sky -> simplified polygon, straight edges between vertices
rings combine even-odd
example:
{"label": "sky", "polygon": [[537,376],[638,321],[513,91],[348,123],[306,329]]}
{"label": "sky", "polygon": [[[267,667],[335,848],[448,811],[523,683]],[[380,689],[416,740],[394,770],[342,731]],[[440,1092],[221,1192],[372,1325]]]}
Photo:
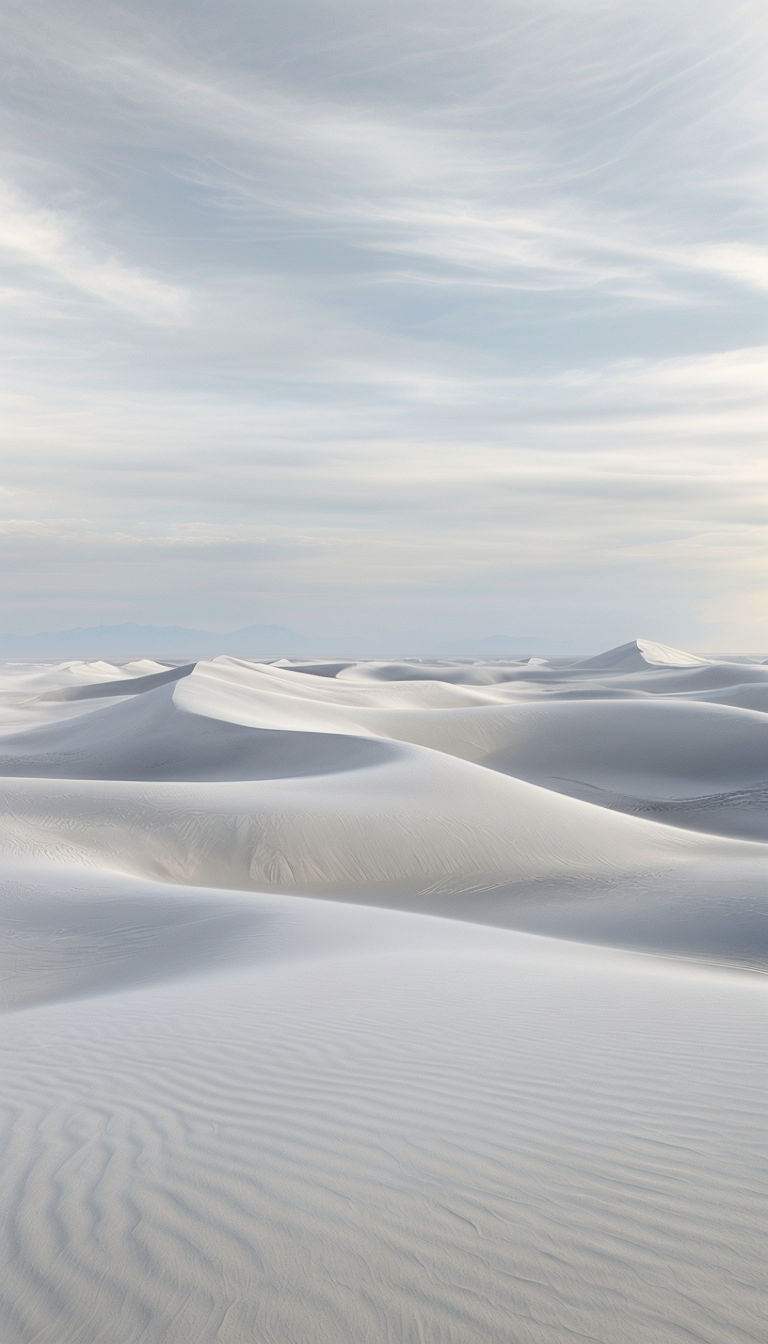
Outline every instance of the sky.
{"label": "sky", "polygon": [[763,2],[624,0],[407,0],[156,1],[6,0],[0,22],[4,77],[0,219],[3,385],[0,392],[3,589],[0,630],[22,633],[126,621],[226,629],[269,622],[300,631],[317,650],[426,652],[502,633],[546,650],[591,652],[641,635],[692,649],[768,652],[768,9]]}

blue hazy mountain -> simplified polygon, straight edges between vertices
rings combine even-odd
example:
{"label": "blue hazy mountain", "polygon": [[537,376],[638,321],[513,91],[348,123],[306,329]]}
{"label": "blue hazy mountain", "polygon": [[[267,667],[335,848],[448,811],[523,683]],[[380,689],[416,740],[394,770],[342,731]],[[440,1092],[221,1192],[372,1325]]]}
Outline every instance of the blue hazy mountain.
{"label": "blue hazy mountain", "polygon": [[299,656],[306,652],[306,642],[302,636],[279,625],[254,625],[223,633],[178,626],[154,626],[127,622],[121,624],[79,628],[28,635],[0,634],[0,657],[7,659],[129,659],[140,656],[176,660],[192,660],[224,653],[256,659]]}

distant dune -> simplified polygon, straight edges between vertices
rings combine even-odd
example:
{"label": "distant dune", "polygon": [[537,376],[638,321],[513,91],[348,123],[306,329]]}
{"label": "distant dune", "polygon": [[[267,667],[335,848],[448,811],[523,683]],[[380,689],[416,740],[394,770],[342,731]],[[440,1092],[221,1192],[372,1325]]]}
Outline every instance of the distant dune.
{"label": "distant dune", "polygon": [[587,658],[520,657],[357,661],[288,658],[276,627],[256,662],[212,646],[206,659],[141,647],[139,627],[117,627],[98,660],[8,662],[0,668],[1,945],[5,1112],[0,1335],[4,1344],[397,1344],[763,1342],[765,1311],[764,1234],[768,1189],[762,1153],[768,1086],[764,1057],[768,1012],[768,665],[756,659],[710,660],[642,639]]}

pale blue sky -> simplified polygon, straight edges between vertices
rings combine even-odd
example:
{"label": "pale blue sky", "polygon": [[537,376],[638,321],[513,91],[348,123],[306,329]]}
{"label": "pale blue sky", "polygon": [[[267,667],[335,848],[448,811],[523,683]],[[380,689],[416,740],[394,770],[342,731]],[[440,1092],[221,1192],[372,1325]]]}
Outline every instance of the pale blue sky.
{"label": "pale blue sky", "polygon": [[5,81],[0,189],[0,291],[4,364],[2,502],[6,583],[0,628],[19,632],[128,620],[226,628],[271,621],[305,632],[320,645],[422,644],[508,633],[550,648],[600,647],[640,634],[694,647],[768,650],[768,406],[768,10],[763,3],[434,0],[373,6],[365,0],[159,4],[31,0],[3,7]]}

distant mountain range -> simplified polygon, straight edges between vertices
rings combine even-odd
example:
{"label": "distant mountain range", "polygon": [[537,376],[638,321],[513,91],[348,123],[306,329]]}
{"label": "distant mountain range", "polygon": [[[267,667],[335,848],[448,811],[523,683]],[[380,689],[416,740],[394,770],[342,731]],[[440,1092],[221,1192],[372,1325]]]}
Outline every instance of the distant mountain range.
{"label": "distant mountain range", "polygon": [[301,656],[307,652],[307,641],[294,632],[277,625],[255,625],[225,633],[175,626],[152,626],[128,622],[123,624],[81,628],[23,636],[0,634],[0,657],[7,659],[100,659],[125,660],[138,657],[190,661],[223,653],[256,659]]}
{"label": "distant mountain range", "polygon": [[30,635],[0,634],[0,660],[54,660],[101,659],[123,661],[141,657],[186,662],[226,654],[253,659],[324,657],[361,658],[383,658],[417,656],[454,657],[521,657],[543,653],[546,641],[528,636],[493,635],[482,638],[440,639],[409,633],[379,641],[326,641],[304,635],[278,625],[253,625],[228,632],[220,632],[176,626],[156,626],[128,622],[120,624],[78,628]]}

